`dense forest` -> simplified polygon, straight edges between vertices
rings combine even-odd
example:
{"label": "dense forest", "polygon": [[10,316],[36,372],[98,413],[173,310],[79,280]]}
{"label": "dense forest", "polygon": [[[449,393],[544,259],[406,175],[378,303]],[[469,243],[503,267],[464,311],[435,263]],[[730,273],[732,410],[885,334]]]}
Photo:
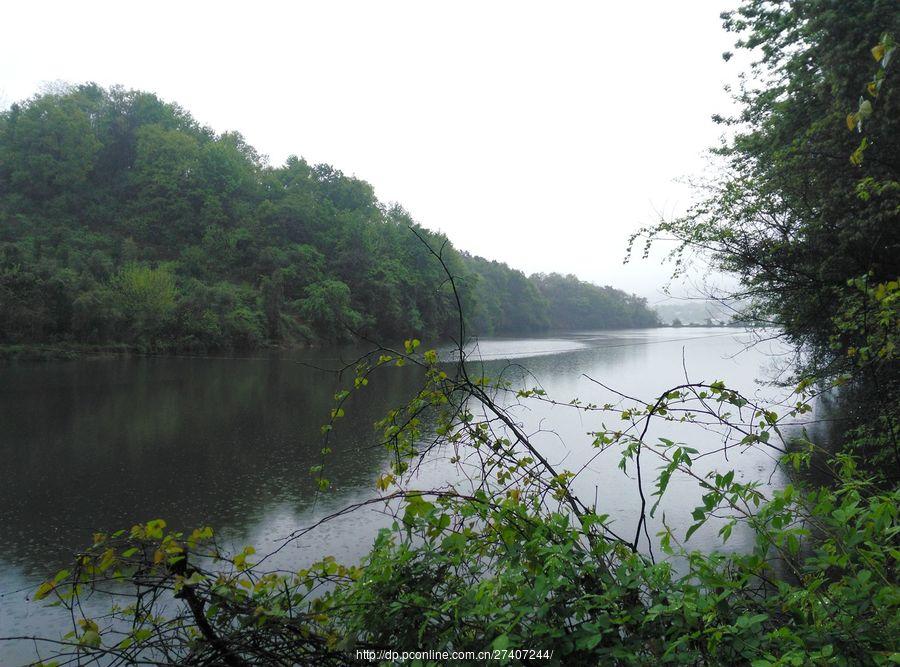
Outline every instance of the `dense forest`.
{"label": "dense forest", "polygon": [[434,249],[443,249],[445,262],[459,278],[458,285],[474,330],[486,333],[535,331],[556,328],[609,328],[656,325],[656,317],[639,298],[558,275],[528,277],[506,265],[460,254],[443,236],[419,227],[401,207],[380,204],[369,184],[326,165],[311,165],[296,156],[273,168],[237,133],[216,134],[185,111],[146,92],[82,85],[37,96],[0,113],[0,344],[68,341],[88,344],[123,343],[145,349],[209,349],[346,340],[359,333],[390,338],[412,334],[438,338],[455,330],[456,310],[438,264],[410,226]]}
{"label": "dense forest", "polygon": [[579,280],[575,275],[537,274],[528,277],[502,263],[462,253],[462,261],[469,275],[475,276],[473,318],[486,332],[523,332],[547,329],[601,329],[658,326],[657,315],[647,307],[646,300],[610,287],[601,287]]}

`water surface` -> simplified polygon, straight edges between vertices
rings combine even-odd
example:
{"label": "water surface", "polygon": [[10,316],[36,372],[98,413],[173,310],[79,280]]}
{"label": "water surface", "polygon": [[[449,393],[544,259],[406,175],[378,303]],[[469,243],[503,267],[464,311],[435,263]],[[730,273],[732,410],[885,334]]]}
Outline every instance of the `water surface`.
{"label": "water surface", "polygon": [[[2,367],[0,375],[0,636],[53,633],[54,612],[25,600],[28,590],[65,564],[72,550],[89,543],[93,531],[111,531],[160,516],[179,529],[210,525],[236,548],[253,542],[261,552],[297,528],[350,503],[373,496],[375,481],[389,464],[372,424],[388,409],[405,403],[421,381],[415,368],[396,369],[381,375],[354,400],[334,437],[327,463],[334,489],[317,497],[309,468],[320,461],[320,427],[327,419],[334,393],[344,385],[335,375],[312,367],[338,368],[360,351],[347,349],[249,357],[121,358]],[[469,350],[471,362],[493,376],[502,374],[519,386],[541,386],[552,397],[564,402],[576,398],[600,404],[615,399],[590,377],[627,394],[650,398],[685,380],[723,380],[747,393],[773,397],[776,391],[755,382],[775,370],[782,348],[769,344],[745,350],[750,335],[728,329],[663,329],[580,333],[540,338],[483,339]],[[542,404],[514,411],[543,451],[558,468],[585,469],[575,487],[582,496],[615,519],[622,532],[630,534],[638,505],[634,479],[619,472],[614,451],[598,456],[588,433],[611,419]],[[280,564],[295,567],[330,553],[343,561],[355,561],[367,551],[379,527],[390,521],[383,513],[369,509],[329,523],[279,554]],[[786,483],[768,452],[751,450],[733,455],[728,463],[744,479],[755,478],[775,487]],[[692,483],[675,481],[662,507],[668,523],[684,530],[698,496]],[[423,466],[415,483],[424,488],[446,483],[454,476],[439,454]],[[718,447],[719,437],[700,428],[667,435],[701,449]],[[31,659],[30,643],[0,644],[0,665]],[[698,544],[715,542],[713,526],[697,533]],[[747,535],[735,534],[729,548],[747,548]],[[724,465],[719,458],[698,463],[698,470]]]}

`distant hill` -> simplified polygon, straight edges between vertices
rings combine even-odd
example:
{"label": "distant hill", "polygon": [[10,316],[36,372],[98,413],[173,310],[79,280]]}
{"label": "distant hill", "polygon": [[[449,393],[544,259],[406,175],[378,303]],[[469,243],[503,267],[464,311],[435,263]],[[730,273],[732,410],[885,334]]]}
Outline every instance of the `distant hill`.
{"label": "distant hill", "polygon": [[[736,311],[731,309],[718,302],[710,300],[681,300],[653,306],[653,310],[657,313],[661,322],[667,325],[671,325],[676,322],[685,325],[701,325],[706,324],[719,325],[732,323]],[[738,309],[737,305],[732,305],[733,309]]]}
{"label": "distant hill", "polygon": [[653,327],[659,324],[656,314],[647,307],[646,300],[610,287],[601,287],[579,280],[575,275],[537,274],[528,277],[502,263],[463,253],[463,263],[478,278],[475,289],[477,307],[474,312],[475,319],[487,332],[506,331],[510,332],[546,329],[566,330]]}
{"label": "distant hill", "polygon": [[557,275],[527,277],[505,265],[462,254],[443,236],[417,225],[401,207],[381,204],[369,184],[326,165],[312,165],[296,156],[273,168],[237,133],[218,134],[194,120],[187,111],[145,92],[86,85],[35,97],[0,113],[0,344],[71,343],[95,344],[116,343],[151,350],[240,348],[347,340],[361,333],[386,338],[416,335],[435,339],[456,331],[457,311],[440,265],[409,229],[411,225],[434,248],[439,248],[458,281],[465,309],[475,331],[536,331],[554,328],[608,328],[654,325],[656,315],[634,296]]}

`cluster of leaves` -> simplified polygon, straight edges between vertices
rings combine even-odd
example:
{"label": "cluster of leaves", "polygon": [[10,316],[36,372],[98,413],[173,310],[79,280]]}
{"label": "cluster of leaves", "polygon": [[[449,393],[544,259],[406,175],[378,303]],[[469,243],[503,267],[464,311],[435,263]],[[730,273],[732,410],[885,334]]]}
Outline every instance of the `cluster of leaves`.
{"label": "cluster of leaves", "polygon": [[[896,49],[896,44],[891,33],[884,33],[879,42],[871,50],[874,59],[880,63],[874,77],[866,86],[866,91],[871,98],[877,98],[881,91],[886,75],[886,69],[889,65]],[[857,111],[848,114],[846,121],[849,130],[856,129],[862,133],[866,120],[873,114],[873,106],[872,101],[861,95]],[[862,141],[850,157],[851,163],[858,166],[862,164],[864,153],[869,144],[868,137],[863,137]]]}
{"label": "cluster of leaves", "polygon": [[[297,632],[305,633],[306,624],[316,624],[322,615],[311,609],[310,601],[318,586],[340,584],[359,578],[360,569],[342,567],[329,558],[302,572],[258,574],[251,560],[256,551],[251,545],[230,556],[223,555],[210,528],[204,527],[187,534],[168,530],[164,520],[155,520],[110,534],[95,533],[93,545],[78,557],[71,570],[64,570],[35,590],[35,598],[68,608],[78,615],[72,630],[55,642],[59,652],[86,661],[126,664],[151,660],[154,664],[204,664],[212,655],[219,664],[247,664],[238,656],[246,650],[235,643],[246,636],[256,654],[263,657],[270,648],[262,637],[279,626],[295,647],[299,647]],[[110,614],[87,619],[83,606],[88,588],[92,593],[121,594],[127,584],[137,590],[132,604],[114,606]],[[323,638],[319,632],[308,635],[308,652],[318,652]],[[173,601],[184,607],[181,614],[170,614]],[[272,650],[277,654],[279,640],[272,635]],[[56,660],[38,664],[61,664]]]}
{"label": "cluster of leaves", "polygon": [[[803,507],[794,502],[789,489],[761,505],[754,520],[759,529],[757,550],[749,555],[707,554],[663,547],[688,559],[688,573],[678,574],[669,561],[654,563],[619,542],[590,538],[590,526],[605,519],[589,513],[575,523],[569,514],[536,512],[532,498],[510,494],[506,500],[418,501],[407,506],[403,526],[417,535],[415,540],[385,532],[365,563],[361,581],[329,596],[328,603],[336,612],[335,631],[352,640],[386,646],[434,646],[470,649],[528,645],[550,648],[561,664],[738,664],[883,663],[896,658],[898,588],[894,579],[897,494],[869,497],[821,493],[813,511],[825,513],[815,526],[829,535],[806,558],[800,559]],[[771,554],[773,548],[792,553],[799,582],[772,581]],[[727,484],[719,492],[746,500],[746,493]]]}
{"label": "cluster of leaves", "polygon": [[[216,134],[181,109],[148,93],[84,85],[46,93],[0,112],[0,344],[71,341],[88,344],[119,342],[152,349],[251,348],[266,344],[344,340],[358,333],[390,339],[411,333],[439,337],[454,328],[455,308],[440,271],[408,227],[412,226],[434,246],[447,245],[446,257],[456,273],[469,276],[458,287],[482,331],[547,328],[555,323],[548,303],[518,290],[515,283],[529,280],[505,265],[493,265],[500,282],[481,275],[480,264],[455,252],[444,236],[419,228],[401,207],[381,205],[369,184],[325,165],[311,165],[295,156],[274,168],[236,133]],[[608,303],[586,303],[576,317],[608,328],[654,321],[646,305],[621,292],[593,287]],[[531,311],[530,317],[510,319],[505,313]],[[626,302],[633,319],[618,314]],[[477,305],[488,294],[493,301]]]}

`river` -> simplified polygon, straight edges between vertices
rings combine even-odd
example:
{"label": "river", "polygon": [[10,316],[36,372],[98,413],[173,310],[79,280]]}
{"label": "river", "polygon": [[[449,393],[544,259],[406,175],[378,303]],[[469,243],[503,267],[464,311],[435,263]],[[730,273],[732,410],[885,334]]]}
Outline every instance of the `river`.
{"label": "river", "polygon": [[[349,503],[373,496],[375,481],[387,467],[388,457],[372,425],[387,409],[405,403],[420,381],[416,370],[408,367],[383,373],[354,398],[332,440],[327,469],[334,488],[317,498],[309,468],[320,461],[321,431],[341,382],[334,374],[313,367],[336,368],[359,352],[346,348],[239,357],[128,357],[39,364],[11,364],[0,371],[0,636],[56,634],[57,612],[25,599],[32,587],[66,564],[71,551],[89,543],[93,531],[110,531],[161,516],[178,529],[210,524],[227,545],[255,544],[260,553],[291,532]],[[748,348],[752,335],[732,328],[662,328],[608,332],[581,332],[550,337],[482,339],[472,353],[473,364],[483,364],[488,374],[503,372],[516,383],[541,387],[554,399],[604,403],[614,398],[589,377],[625,393],[650,398],[685,380],[685,368],[692,380],[723,380],[746,393],[771,398],[784,392],[757,382],[773,375],[787,350],[774,341]],[[587,433],[615,420],[540,403],[517,413],[544,452],[560,468],[588,467],[576,482],[579,494],[631,534],[637,503],[634,481],[617,469],[618,457],[613,451],[597,457]],[[279,554],[284,564],[296,566],[329,553],[346,562],[357,561],[370,547],[376,531],[389,520],[382,513],[366,509],[326,524]],[[760,479],[768,489],[787,483],[768,451],[752,449],[702,465],[736,470],[741,479]],[[695,487],[686,481],[674,482],[662,507],[669,524],[684,532],[697,496]],[[666,435],[700,449],[717,447],[720,438],[707,430],[687,428]],[[447,481],[448,465],[437,455],[423,467],[414,483],[424,488]],[[0,643],[0,664],[15,664],[34,658],[30,642]],[[701,547],[715,542],[716,526],[708,526],[691,539]],[[746,549],[748,537],[737,531],[727,548]]]}

